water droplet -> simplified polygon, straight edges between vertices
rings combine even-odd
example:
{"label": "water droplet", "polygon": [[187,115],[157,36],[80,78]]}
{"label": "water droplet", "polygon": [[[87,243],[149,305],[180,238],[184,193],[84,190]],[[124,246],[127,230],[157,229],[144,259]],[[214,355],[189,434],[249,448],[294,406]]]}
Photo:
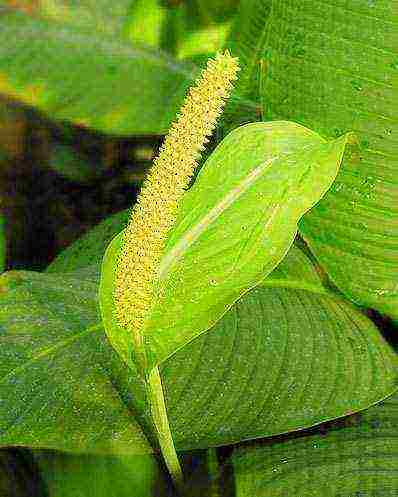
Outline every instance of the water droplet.
{"label": "water droplet", "polygon": [[364,90],[363,89],[363,85],[362,87],[361,83],[356,80],[353,80],[352,79],[351,84],[355,90],[360,91]]}

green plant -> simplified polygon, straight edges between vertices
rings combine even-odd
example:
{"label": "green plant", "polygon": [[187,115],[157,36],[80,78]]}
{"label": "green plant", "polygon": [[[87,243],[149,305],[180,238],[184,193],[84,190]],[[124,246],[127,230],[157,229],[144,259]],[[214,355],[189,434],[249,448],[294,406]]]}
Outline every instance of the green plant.
{"label": "green plant", "polygon": [[[120,136],[162,134],[170,130],[133,208],[110,216],[59,254],[43,272],[12,270],[0,275],[0,446],[29,448],[49,497],[198,495],[203,496],[391,496],[398,487],[396,464],[398,449],[395,435],[397,363],[392,330],[397,316],[396,245],[393,195],[396,182],[392,111],[394,58],[389,16],[393,2],[385,0],[378,5],[340,1],[334,8],[311,1],[248,0],[235,9],[233,1],[148,2],[148,22],[143,15],[143,2],[117,2],[110,12],[106,2],[83,1],[73,7],[60,0],[39,1],[33,16],[31,2],[19,2],[23,12],[5,2],[0,15],[0,93],[41,111],[60,127],[60,121]],[[71,145],[53,143],[48,165],[72,181],[85,183],[102,177]],[[176,124],[170,124],[199,71],[198,67],[216,48],[218,38],[232,51],[211,59],[186,99]],[[374,319],[375,310],[383,313],[389,344]],[[319,60],[321,52],[337,67],[335,76]],[[207,150],[203,149],[220,116],[219,131]],[[359,24],[360,41],[347,39],[349,30]],[[209,44],[209,32],[221,34]],[[368,51],[368,63],[356,43]],[[340,51],[337,41],[345,43],[347,52]],[[140,24],[146,25],[139,41]]]}

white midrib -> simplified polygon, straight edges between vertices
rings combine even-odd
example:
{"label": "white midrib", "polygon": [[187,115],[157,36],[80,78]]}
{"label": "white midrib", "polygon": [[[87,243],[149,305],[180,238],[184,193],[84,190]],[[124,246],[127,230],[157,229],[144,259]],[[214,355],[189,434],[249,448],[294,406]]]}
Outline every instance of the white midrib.
{"label": "white midrib", "polygon": [[263,163],[252,171],[243,179],[219,202],[198,222],[188,230],[184,234],[173,248],[165,254],[161,261],[159,271],[159,276],[160,280],[164,279],[168,273],[170,268],[213,222],[217,220],[220,215],[224,212],[242,195],[259,179],[269,165],[279,157],[273,157]]}

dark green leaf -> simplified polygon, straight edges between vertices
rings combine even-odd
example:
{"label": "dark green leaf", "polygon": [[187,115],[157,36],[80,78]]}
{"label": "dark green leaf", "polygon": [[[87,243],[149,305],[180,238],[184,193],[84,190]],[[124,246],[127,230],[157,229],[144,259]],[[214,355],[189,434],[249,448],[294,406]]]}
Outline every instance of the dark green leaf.
{"label": "dark green leaf", "polygon": [[210,333],[203,334],[166,361],[161,367],[170,423],[177,447],[190,448],[228,444],[251,438],[266,437],[305,428],[364,409],[389,395],[396,389],[397,373],[397,357],[384,341],[373,324],[350,304],[332,296],[320,295],[301,290],[258,287],[247,294],[215,325]]}
{"label": "dark green leaf", "polygon": [[94,165],[89,163],[86,159],[81,156],[78,152],[68,145],[56,143],[52,145],[51,156],[48,165],[60,175],[72,181],[84,183],[93,179],[98,175],[99,171]]}
{"label": "dark green leaf", "polygon": [[35,458],[40,470],[41,476],[47,488],[48,497],[164,497],[168,495],[165,477],[162,473],[158,462],[153,455],[115,456],[79,455],[65,454],[53,452],[35,451]]}
{"label": "dark green leaf", "polygon": [[[5,273],[0,279],[0,348],[1,352],[0,371],[0,446],[19,445],[41,448],[51,448],[76,452],[140,454],[150,452],[151,448],[131,410],[131,386],[127,383],[121,391],[116,386],[116,379],[121,368],[119,360],[108,345],[101,328],[97,311],[97,283],[88,270],[73,274],[49,275],[21,271]],[[139,381],[135,376],[130,381]]]}
{"label": "dark green leaf", "polygon": [[97,265],[99,274],[99,268],[103,258],[106,248],[114,237],[124,229],[130,216],[130,208],[110,216],[93,228],[71,245],[60,253],[58,257],[47,267],[47,272],[68,272],[75,271],[90,265]]}
{"label": "dark green leaf", "polygon": [[398,396],[395,396],[359,415],[347,419],[343,422],[330,424],[312,434],[305,434],[275,441],[266,441],[251,445],[245,445],[235,450],[232,458],[237,497],[284,497],[294,495],[304,497],[395,497],[398,487],[398,441],[396,430],[398,423]]}

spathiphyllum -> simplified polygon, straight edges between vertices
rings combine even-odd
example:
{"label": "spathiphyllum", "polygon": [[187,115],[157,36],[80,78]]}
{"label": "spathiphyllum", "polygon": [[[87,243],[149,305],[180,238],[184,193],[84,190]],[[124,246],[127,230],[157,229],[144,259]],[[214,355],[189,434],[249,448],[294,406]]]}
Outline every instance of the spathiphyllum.
{"label": "spathiphyllum", "polygon": [[154,284],[168,233],[175,220],[179,202],[187,187],[206,143],[214,128],[232,89],[232,82],[236,79],[239,68],[237,60],[227,52],[207,61],[207,66],[202,72],[195,85],[189,91],[176,122],[172,124],[158,155],[145,181],[125,232],[124,245],[119,257],[116,276],[115,305],[118,324],[131,332],[136,346],[142,347],[142,330],[153,303],[154,295]]}
{"label": "spathiphyllum", "polygon": [[[237,60],[227,52],[209,60],[196,83],[189,91],[176,122],[172,124],[158,155],[145,181],[125,232],[123,245],[117,262],[114,300],[116,319],[119,325],[131,334],[137,356],[141,357],[140,366],[144,366],[146,353],[143,338],[144,327],[156,297],[155,292],[157,276],[168,233],[175,221],[179,203],[188,185],[204,147],[213,130],[233,87],[232,82],[236,79],[239,68]],[[183,486],[183,477],[168,421],[159,369],[155,366],[146,377],[149,402],[159,444],[167,466],[178,489]]]}

